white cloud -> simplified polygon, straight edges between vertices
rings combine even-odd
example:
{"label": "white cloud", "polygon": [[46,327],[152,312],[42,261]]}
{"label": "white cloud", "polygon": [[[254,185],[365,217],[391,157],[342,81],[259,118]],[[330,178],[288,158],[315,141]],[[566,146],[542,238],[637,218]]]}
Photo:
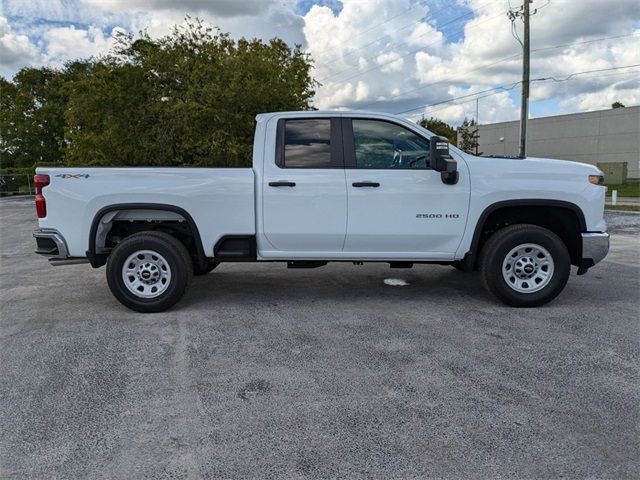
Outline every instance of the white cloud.
{"label": "white cloud", "polygon": [[[520,47],[511,34],[511,25],[506,16],[507,0],[460,0],[456,2],[403,0],[341,0],[342,8],[336,15],[329,7],[314,5],[304,17],[296,14],[297,0],[185,0],[181,2],[164,0],[3,0],[3,11],[11,20],[0,17],[0,69],[10,74],[27,64],[59,64],[65,60],[105,53],[114,44],[110,34],[115,26],[134,33],[145,28],[152,37],[165,35],[188,14],[231,33],[233,37],[282,38],[290,44],[301,44],[314,58],[314,75],[323,85],[317,89],[315,105],[320,108],[363,108],[396,112],[411,110],[411,115],[430,111],[448,121],[459,124],[465,116],[475,116],[474,96],[449,103],[441,103],[464,95],[518,82],[521,76]],[[531,8],[539,10],[532,18],[532,79],[555,76],[559,81],[572,73],[640,63],[640,4],[635,0],[604,1],[600,0],[551,0],[534,0]],[[532,82],[531,101],[553,101],[558,112],[606,108],[616,99],[626,104],[638,103],[638,85],[631,75],[605,76],[612,71],[597,75],[576,76],[565,82]],[[513,119],[518,117],[517,93],[500,92],[480,100],[482,122]],[[545,48],[631,34],[636,35],[558,48]],[[437,107],[416,108],[436,103]]]}
{"label": "white cloud", "polygon": [[[431,21],[420,21],[421,15],[413,15],[414,25],[401,31],[392,27],[405,24],[410,17],[398,18],[376,28],[377,21],[361,22],[373,11],[386,11],[393,6],[395,15],[408,6],[407,2],[376,0],[365,4],[358,0],[344,0],[342,12],[335,16],[328,8],[314,6],[305,17],[305,32],[310,52],[316,60],[317,76],[324,81],[316,96],[318,107],[351,106],[400,112],[421,105],[428,105],[502,85],[511,85],[521,80],[521,48],[511,34],[511,25],[506,16],[508,5],[506,1],[467,0],[463,3],[474,12],[471,20],[454,22],[445,17]],[[532,18],[532,78],[555,76],[560,80],[572,73],[640,63],[640,51],[637,47],[638,36],[595,42],[558,49],[543,48],[638,32],[640,6],[636,0],[618,0],[610,10],[605,6],[610,3],[597,0],[554,0],[545,7],[545,0],[535,0],[533,9],[540,8]],[[558,112],[574,103],[585,109],[607,108],[613,96],[625,97],[631,105],[635,98],[632,87],[613,86],[609,78],[599,82],[576,76],[566,82],[532,83],[532,101],[554,99],[558,101]],[[502,92],[480,100],[483,122],[518,118],[518,105],[511,99],[519,96]],[[472,96],[466,103],[439,106],[437,113],[451,122],[460,122],[465,116],[475,116],[475,101]],[[464,35],[460,41],[447,43],[437,25],[448,25],[444,31],[458,30],[464,23]],[[369,94],[360,101],[348,95],[349,87],[359,81],[366,82]],[[389,11],[386,16],[376,15],[376,19],[394,17]],[[422,110],[411,110],[410,115],[419,116]]]}
{"label": "white cloud", "polygon": [[616,92],[615,88],[609,87],[602,91],[598,92],[581,94],[577,96],[565,99],[560,103],[564,112],[576,112],[593,110],[597,110],[603,108],[603,102],[607,107],[617,101],[627,105],[636,105],[640,104],[640,96],[638,93],[640,85],[636,84],[635,90],[628,90],[623,93]]}
{"label": "white cloud", "polygon": [[[415,29],[421,24],[416,20],[423,17],[429,9],[421,5],[412,3],[408,0],[344,0],[342,10],[336,16],[329,7],[313,6],[305,16],[304,32],[307,43],[307,50],[315,60],[315,76],[323,83],[317,93],[316,102],[318,107],[336,107],[335,101],[357,108],[380,97],[388,96],[392,90],[402,91],[413,68],[413,58],[406,53],[412,48],[405,42],[410,35],[414,44],[419,41],[418,36],[422,34],[434,34],[428,28],[423,31]],[[367,85],[367,93],[353,96],[349,87],[353,88],[359,81]],[[438,40],[437,32],[434,38]]]}
{"label": "white cloud", "polygon": [[14,21],[28,25],[33,29],[47,28],[47,25],[40,25],[41,22],[71,23],[104,25],[127,21],[127,17],[103,8],[102,2],[89,3],[85,0],[2,0],[2,14],[15,19]]}
{"label": "white cloud", "polygon": [[412,30],[406,40],[407,44],[412,47],[423,47],[428,51],[440,51],[445,41],[444,35],[435,28],[427,23],[418,23]]}
{"label": "white cloud", "polygon": [[141,11],[174,10],[194,12],[208,12],[221,17],[232,17],[241,15],[254,16],[265,12],[276,1],[270,0],[183,0],[177,2],[174,0],[84,0],[86,3],[100,8],[114,10],[136,10]]}
{"label": "white cloud", "polygon": [[267,41],[277,35],[291,45],[306,43],[302,31],[303,19],[294,13],[292,0],[227,0],[211,2],[206,0],[189,0],[185,2],[175,2],[167,0],[26,0],[3,0],[2,9],[13,17],[13,30],[4,17],[0,17],[5,23],[0,23],[0,65],[0,73],[10,77],[21,67],[32,64],[58,66],[68,60],[106,54],[115,43],[113,36],[118,30],[136,33],[144,30],[154,38],[169,34],[176,25],[184,24],[186,14],[201,19],[208,25],[220,27],[224,31],[231,32],[233,37],[260,38]]}
{"label": "white cloud", "polygon": [[9,76],[15,71],[21,67],[31,65],[39,62],[39,53],[36,47],[32,44],[27,36],[14,33],[6,18],[0,15],[0,75]]}
{"label": "white cloud", "polygon": [[231,33],[232,37],[258,38],[266,41],[277,36],[291,45],[306,43],[302,33],[303,19],[294,12],[295,1],[291,0],[187,0],[180,1],[167,0],[82,0],[86,3],[120,17],[125,16],[128,20],[128,25],[121,25],[134,33],[145,29],[153,38],[169,34],[175,25],[183,24],[187,15],[203,20],[206,24],[218,27],[223,31]]}
{"label": "white cloud", "polygon": [[354,84],[349,82],[334,90],[331,95],[319,100],[317,106],[322,109],[343,109],[348,107],[353,102],[359,102],[369,98],[369,87],[363,81],[359,81]]}
{"label": "white cloud", "polygon": [[115,27],[109,36],[105,36],[101,30],[93,26],[86,29],[77,29],[73,26],[69,27],[53,28],[44,33],[43,39],[46,44],[46,56],[50,64],[60,64],[71,58],[87,58],[101,55],[109,51],[115,42],[115,36],[118,30]]}
{"label": "white cloud", "polygon": [[404,59],[396,52],[391,52],[389,53],[383,53],[379,55],[376,59],[376,63],[380,66],[380,72],[385,73],[396,72],[401,71],[404,65]]}
{"label": "white cloud", "polygon": [[[478,107],[479,119],[481,123],[491,123],[512,120],[517,117],[519,110],[518,106],[515,104],[507,91],[498,91],[496,94],[479,99]],[[476,118],[476,100],[470,102],[432,107],[418,113],[428,118],[432,116],[454,124],[457,124],[466,118]],[[478,87],[465,88],[455,87],[450,87],[448,92],[451,97],[459,97],[476,93],[482,90]]]}
{"label": "white cloud", "polygon": [[573,112],[595,110],[610,106],[614,102],[618,101],[628,106],[640,104],[640,79],[637,75],[633,76],[613,72],[605,74],[601,76],[591,76],[583,82],[580,91],[564,92],[563,99],[560,103],[562,110],[566,112]]}

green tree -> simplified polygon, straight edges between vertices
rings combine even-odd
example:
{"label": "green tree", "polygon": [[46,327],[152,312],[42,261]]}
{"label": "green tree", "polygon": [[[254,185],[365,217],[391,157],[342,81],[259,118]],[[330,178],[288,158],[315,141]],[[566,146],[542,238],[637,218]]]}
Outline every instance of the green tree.
{"label": "green tree", "polygon": [[419,125],[427,129],[437,135],[446,137],[449,141],[451,143],[455,145],[456,143],[456,130],[452,126],[441,120],[432,117],[427,119],[423,116],[418,122]]}
{"label": "green tree", "polygon": [[176,27],[171,34],[155,40],[146,34],[118,36],[116,47],[106,56],[71,62],[60,69],[40,68],[24,68],[11,81],[0,77],[0,167],[31,167],[37,163],[63,163],[68,165],[141,166],[191,165],[196,166],[250,166],[255,116],[260,112],[310,109],[316,83],[311,76],[312,60],[297,47],[291,48],[281,40],[232,40],[228,34],[204,26],[200,21],[187,18],[186,27]]}
{"label": "green tree", "polygon": [[474,119],[469,120],[469,119],[465,117],[464,121],[458,129],[459,142],[458,147],[465,152],[480,156],[482,153],[477,151],[479,144],[478,140],[479,140],[478,128]]}
{"label": "green tree", "polygon": [[612,109],[623,108],[625,108],[625,105],[618,101],[616,101],[611,105]]}
{"label": "green tree", "polygon": [[270,111],[310,109],[315,83],[310,76],[311,60],[297,47],[292,49],[278,38],[266,43],[259,40],[233,40],[225,33],[206,27],[197,20],[174,30],[171,35],[155,40],[143,33],[139,39],[129,35],[120,36],[117,47],[109,56],[96,61],[67,87],[69,103],[66,115],[67,162],[74,165],[183,165],[206,166],[250,166],[255,114]]}
{"label": "green tree", "polygon": [[12,82],[0,77],[0,164],[1,168],[30,167],[39,162],[61,162],[63,157],[64,113],[66,99],[62,89],[65,79],[65,74],[59,71],[47,68],[24,68],[17,73]]}

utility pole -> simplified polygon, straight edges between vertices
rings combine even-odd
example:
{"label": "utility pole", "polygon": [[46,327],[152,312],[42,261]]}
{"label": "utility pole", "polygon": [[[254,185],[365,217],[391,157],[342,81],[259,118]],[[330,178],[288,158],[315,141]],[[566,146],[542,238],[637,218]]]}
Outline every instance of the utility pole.
{"label": "utility pole", "polygon": [[[530,5],[533,0],[523,0],[523,5],[517,9],[508,11],[507,15],[512,24],[512,34],[523,48],[523,67],[522,84],[521,107],[520,129],[519,150],[519,156],[523,157],[526,156],[527,144],[526,136],[527,130],[529,99],[530,75],[530,17],[535,14],[538,10],[530,11]],[[518,37],[515,21],[518,18],[522,18],[524,25],[524,31],[522,40]]]}
{"label": "utility pole", "polygon": [[523,74],[522,85],[521,108],[520,131],[520,136],[519,157],[526,157],[527,144],[526,140],[528,116],[529,96],[530,72],[530,6],[531,0],[523,0],[523,7],[524,35],[523,42]]}

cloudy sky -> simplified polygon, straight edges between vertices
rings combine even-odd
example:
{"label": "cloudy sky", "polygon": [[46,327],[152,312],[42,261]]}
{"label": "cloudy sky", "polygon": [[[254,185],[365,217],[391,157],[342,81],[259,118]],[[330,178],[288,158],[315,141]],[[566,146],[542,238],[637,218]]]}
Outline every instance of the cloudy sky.
{"label": "cloudy sky", "polygon": [[[505,0],[0,0],[0,74],[9,77],[26,65],[59,65],[69,59],[99,55],[109,50],[113,43],[112,34],[120,29],[133,32],[145,29],[153,36],[164,35],[187,14],[217,26],[237,37],[282,38],[290,44],[299,44],[312,55],[315,63],[314,77],[321,83],[314,102],[317,108],[351,108],[392,112],[413,118],[434,116],[458,125],[466,116],[475,117],[477,98],[481,123],[518,119],[521,71],[521,47],[512,34],[507,12],[511,5]],[[533,117],[607,108],[616,100],[628,106],[640,104],[640,0],[532,0],[532,11],[538,10],[531,20],[531,113]],[[522,33],[522,21],[516,20],[517,33]],[[523,1],[510,0],[515,10]]]}

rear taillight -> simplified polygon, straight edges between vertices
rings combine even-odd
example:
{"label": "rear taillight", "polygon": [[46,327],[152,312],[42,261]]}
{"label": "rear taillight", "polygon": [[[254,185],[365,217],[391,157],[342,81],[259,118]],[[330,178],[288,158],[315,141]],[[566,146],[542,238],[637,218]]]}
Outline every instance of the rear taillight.
{"label": "rear taillight", "polygon": [[50,179],[49,175],[44,175],[38,174],[34,176],[35,196],[35,200],[37,216],[38,218],[42,218],[46,217],[46,202],[44,197],[42,194],[42,188],[50,184]]}

